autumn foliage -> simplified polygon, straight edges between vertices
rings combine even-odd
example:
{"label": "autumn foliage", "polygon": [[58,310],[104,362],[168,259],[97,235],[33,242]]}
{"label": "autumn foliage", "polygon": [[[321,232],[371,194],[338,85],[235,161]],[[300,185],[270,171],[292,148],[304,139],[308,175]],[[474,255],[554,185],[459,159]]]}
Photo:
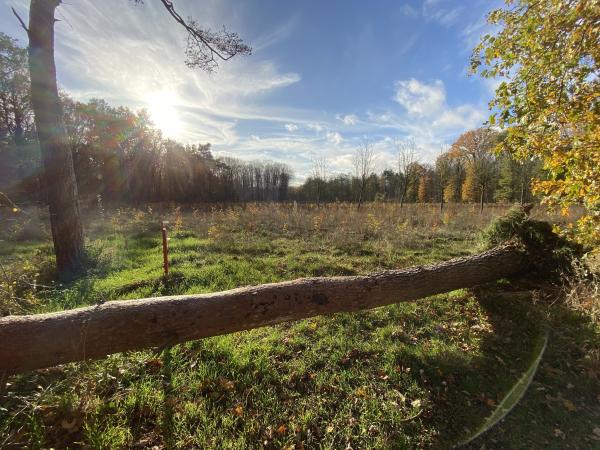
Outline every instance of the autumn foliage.
{"label": "autumn foliage", "polygon": [[546,204],[565,210],[572,205],[584,205],[586,213],[572,230],[574,235],[579,241],[594,245],[600,243],[600,46],[599,7],[597,1],[579,0],[508,0],[506,7],[492,11],[488,17],[488,22],[499,29],[498,33],[486,35],[474,50],[471,65],[472,71],[488,78],[495,78],[500,81],[490,105],[492,112],[489,123],[508,130],[504,148],[519,158],[541,157],[547,178],[534,181],[533,187],[536,192],[543,194]]}

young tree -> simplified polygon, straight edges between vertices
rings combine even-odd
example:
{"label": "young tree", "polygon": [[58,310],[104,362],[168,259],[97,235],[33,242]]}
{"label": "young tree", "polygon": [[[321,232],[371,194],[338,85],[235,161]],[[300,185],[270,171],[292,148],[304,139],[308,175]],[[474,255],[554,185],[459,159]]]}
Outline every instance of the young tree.
{"label": "young tree", "polygon": [[323,189],[326,181],[327,173],[327,161],[325,157],[321,155],[322,156],[315,156],[312,161],[313,165],[312,170],[312,174],[315,182],[316,194],[317,209],[320,205],[321,198],[323,194]]}
{"label": "young tree", "polygon": [[374,168],[374,152],[372,147],[368,140],[365,140],[356,150],[354,157],[354,162],[355,174],[359,181],[359,192],[357,208],[359,210],[364,199],[365,190],[368,178]]}
{"label": "young tree", "polygon": [[450,154],[463,160],[467,168],[467,177],[463,186],[463,198],[472,201],[472,190],[477,188],[479,192],[480,211],[483,211],[484,203],[488,190],[492,187],[497,175],[497,167],[496,158],[493,152],[493,148],[497,142],[497,133],[487,128],[480,128],[463,133],[451,147]]}
{"label": "young tree", "polygon": [[428,165],[421,165],[421,169],[418,176],[419,183],[418,184],[418,203],[428,203],[432,200],[434,183],[433,184],[434,176],[434,171],[432,167]]}
{"label": "young tree", "polygon": [[[55,11],[62,0],[30,0],[29,26],[14,12],[29,36],[29,63],[31,83],[31,99],[42,156],[46,191],[50,212],[50,221],[58,271],[63,275],[79,272],[83,268],[84,247],[83,228],[79,208],[77,186],[73,163],[73,158],[65,130],[57,86],[54,53],[54,37]],[[172,2],[168,0],[160,1],[174,20],[184,27],[188,35],[186,54],[186,64],[190,67],[197,67],[210,72],[217,68],[219,60],[225,61],[238,54],[251,54],[251,48],[244,43],[236,33],[231,33],[224,30],[217,32],[202,28],[192,19],[184,20],[175,10]],[[142,0],[134,0],[136,4]]]}
{"label": "young tree", "polygon": [[491,103],[492,113],[489,123],[506,129],[510,152],[518,159],[537,157],[541,159],[547,180],[536,179],[533,184],[534,191],[543,194],[547,203],[567,209],[571,205],[579,204],[585,207],[586,213],[578,222],[579,240],[592,244],[600,242],[600,130],[600,105],[598,94],[600,90],[600,34],[598,2],[586,0],[508,0],[505,7],[491,12],[487,20],[498,32],[483,37],[481,43],[474,49],[471,64],[472,71],[488,78],[505,77],[496,90],[495,97]]}
{"label": "young tree", "polygon": [[440,153],[436,160],[435,165],[435,176],[440,203],[440,211],[443,211],[444,207],[445,193],[447,186],[448,186],[452,176],[452,160],[443,147]]}
{"label": "young tree", "polygon": [[418,165],[417,147],[414,140],[410,139],[402,142],[396,142],[396,146],[398,153],[398,167],[400,178],[400,187],[399,191],[400,197],[400,208],[402,208],[405,200],[407,192],[412,185],[418,181],[417,173]]}

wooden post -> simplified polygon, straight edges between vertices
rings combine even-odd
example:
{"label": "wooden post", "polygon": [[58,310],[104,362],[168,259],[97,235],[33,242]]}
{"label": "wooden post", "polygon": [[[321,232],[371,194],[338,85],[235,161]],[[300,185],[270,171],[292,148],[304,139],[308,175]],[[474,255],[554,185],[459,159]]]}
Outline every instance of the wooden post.
{"label": "wooden post", "polygon": [[163,257],[163,261],[164,275],[167,276],[169,272],[168,248],[168,242],[167,229],[166,227],[169,222],[167,221],[163,221],[162,224],[162,241]]}

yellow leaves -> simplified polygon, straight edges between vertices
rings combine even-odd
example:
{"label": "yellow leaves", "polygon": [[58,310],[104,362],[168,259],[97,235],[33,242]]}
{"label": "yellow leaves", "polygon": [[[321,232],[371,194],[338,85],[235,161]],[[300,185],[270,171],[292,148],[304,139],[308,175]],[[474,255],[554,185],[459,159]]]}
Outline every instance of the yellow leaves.
{"label": "yellow leaves", "polygon": [[234,389],[236,384],[232,381],[222,377],[221,376],[218,380],[219,386],[225,391],[230,391]]}
{"label": "yellow leaves", "polygon": [[236,416],[240,417],[243,415],[244,411],[243,407],[240,405],[238,405],[231,409],[232,414],[236,415]]}
{"label": "yellow leaves", "polygon": [[146,369],[150,372],[156,373],[160,371],[161,370],[163,366],[163,362],[161,359],[157,358],[153,358],[148,360],[145,362]]}
{"label": "yellow leaves", "polygon": [[364,398],[368,397],[368,393],[365,387],[360,387],[355,391],[355,395],[358,397],[360,397]]}
{"label": "yellow leaves", "polygon": [[577,410],[577,408],[574,404],[574,403],[567,399],[562,399],[562,401],[564,408],[571,412],[573,412]]}
{"label": "yellow leaves", "polygon": [[484,403],[489,406],[492,407],[496,405],[496,401],[495,401],[491,398],[487,397],[484,399]]}

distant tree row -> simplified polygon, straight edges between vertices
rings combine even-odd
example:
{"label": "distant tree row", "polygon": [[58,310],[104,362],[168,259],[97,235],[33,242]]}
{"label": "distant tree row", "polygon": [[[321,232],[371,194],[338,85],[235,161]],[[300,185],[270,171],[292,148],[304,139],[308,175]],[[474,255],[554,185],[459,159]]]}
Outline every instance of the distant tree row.
{"label": "distant tree row", "polygon": [[539,162],[533,159],[516,161],[508,151],[497,151],[504,145],[504,134],[488,128],[481,128],[463,133],[450,148],[440,153],[434,164],[421,163],[418,158],[418,148],[413,140],[396,142],[397,156],[397,167],[376,174],[373,169],[374,153],[367,142],[356,150],[355,173],[327,177],[323,169],[327,162],[322,158],[315,160],[315,169],[305,183],[293,191],[293,198],[297,200],[323,202],[342,201],[357,202],[381,200],[396,201],[402,205],[407,202],[439,202],[441,207],[448,202],[458,202],[479,203],[481,208],[487,202],[528,202],[533,200],[530,185],[532,178],[542,176]]}

